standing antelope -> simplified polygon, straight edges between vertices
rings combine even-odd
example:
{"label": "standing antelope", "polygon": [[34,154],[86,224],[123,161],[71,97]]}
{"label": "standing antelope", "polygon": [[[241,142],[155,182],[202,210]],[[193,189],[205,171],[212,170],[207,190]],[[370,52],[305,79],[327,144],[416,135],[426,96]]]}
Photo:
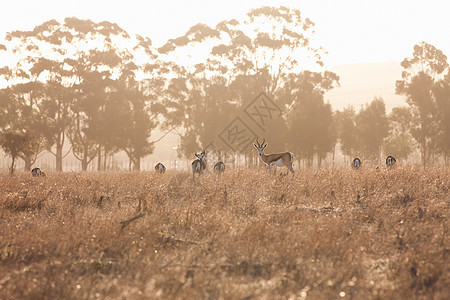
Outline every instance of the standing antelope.
{"label": "standing antelope", "polygon": [[362,163],[360,159],[359,158],[355,158],[352,163],[352,168],[357,169],[359,169],[361,167]]}
{"label": "standing antelope", "polygon": [[158,163],[157,165],[156,163],[155,170],[155,171],[162,174],[165,173],[166,169],[166,168],[162,163]]}
{"label": "standing antelope", "polygon": [[269,168],[271,173],[273,166],[275,175],[277,166],[284,166],[292,173],[292,177],[294,177],[294,171],[292,166],[294,159],[294,154],[289,152],[277,153],[268,155],[264,154],[264,150],[268,144],[265,144],[265,138],[260,145],[257,137],[254,147],[258,150],[259,155],[261,159]]}
{"label": "standing antelope", "polygon": [[195,156],[198,158],[192,162],[192,166],[193,176],[194,178],[197,172],[199,175],[203,175],[207,165],[207,162],[205,158],[206,154],[204,149],[200,154],[195,153]]}
{"label": "standing antelope", "polygon": [[221,161],[217,162],[214,166],[214,173],[220,174],[224,172],[225,170],[225,166],[223,162]]}
{"label": "standing antelope", "polygon": [[386,159],[386,166],[389,167],[395,167],[396,165],[396,159],[392,156],[388,156]]}

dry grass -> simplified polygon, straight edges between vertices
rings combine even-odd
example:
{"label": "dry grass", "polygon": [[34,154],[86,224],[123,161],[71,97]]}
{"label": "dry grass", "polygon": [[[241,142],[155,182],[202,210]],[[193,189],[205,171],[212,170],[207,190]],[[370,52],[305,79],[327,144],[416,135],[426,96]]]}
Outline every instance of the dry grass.
{"label": "dry grass", "polygon": [[[298,298],[321,299],[409,299],[446,299],[450,298],[448,217],[450,198],[450,171],[445,169],[428,169],[399,168],[394,170],[344,170],[298,171],[294,179],[268,177],[266,173],[253,170],[226,172],[220,179],[211,175],[195,180],[187,173],[119,173],[51,174],[45,178],[31,178],[29,174],[0,178],[0,299],[157,299],[294,299]],[[140,213],[144,215],[126,224],[119,223]]]}

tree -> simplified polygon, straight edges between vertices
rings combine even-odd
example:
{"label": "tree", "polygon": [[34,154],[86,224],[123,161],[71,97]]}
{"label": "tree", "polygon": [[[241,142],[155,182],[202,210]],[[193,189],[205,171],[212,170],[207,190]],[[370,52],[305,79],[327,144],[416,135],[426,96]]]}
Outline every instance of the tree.
{"label": "tree", "polygon": [[360,148],[360,136],[355,123],[356,117],[356,113],[353,107],[349,106],[342,111],[337,111],[334,115],[334,123],[336,127],[338,140],[339,140],[341,150],[343,154],[348,156],[351,161],[353,156],[360,156],[361,153],[357,153]]}
{"label": "tree", "polygon": [[361,109],[356,117],[356,125],[360,139],[360,149],[366,159],[370,159],[375,161],[379,161],[381,153],[381,149],[383,140],[388,134],[388,123],[383,99],[375,97],[372,102]]}
{"label": "tree", "polygon": [[12,51],[21,55],[16,70],[20,71],[24,74],[24,78],[33,82],[39,82],[43,83],[42,93],[41,98],[38,104],[40,108],[41,117],[45,120],[45,130],[47,138],[49,142],[49,150],[52,145],[56,145],[56,151],[51,153],[55,154],[56,162],[56,167],[57,171],[62,171],[62,159],[63,155],[62,151],[64,144],[66,131],[71,121],[70,107],[70,102],[73,98],[71,92],[68,88],[64,79],[65,69],[63,58],[67,51],[65,42],[70,44],[71,38],[70,32],[61,29],[61,24],[54,20],[52,20],[35,27],[33,31],[15,31],[7,33],[6,40],[9,41],[20,40],[21,43],[13,47]]}
{"label": "tree", "polygon": [[[191,66],[178,66],[171,68],[178,76],[173,76],[167,92],[172,116],[179,115],[171,120],[182,120],[183,125],[182,140],[186,145],[178,148],[190,157],[195,150],[190,147],[198,149],[199,145],[210,138],[211,128],[203,116],[215,116],[210,118],[215,126],[225,126],[236,114],[231,114],[232,110],[236,111],[239,106],[244,106],[263,91],[272,99],[282,107],[284,119],[287,110],[277,93],[282,87],[289,73],[299,72],[301,64],[306,65],[306,61],[322,67],[321,57],[322,49],[316,49],[310,45],[314,24],[307,18],[303,18],[299,10],[283,7],[262,7],[249,11],[244,21],[233,20],[224,20],[212,28],[204,24],[198,24],[190,28],[185,35],[170,40],[158,50],[164,55],[183,55],[189,59],[189,51],[206,48],[205,55],[199,58],[198,63]],[[273,123],[265,133],[270,145],[284,147],[279,132],[286,132],[286,119]],[[211,95],[215,95],[219,99],[216,104]],[[254,151],[248,151],[245,155],[253,155]],[[265,24],[272,24],[269,29]],[[217,91],[224,91],[220,96]]]}
{"label": "tree", "polygon": [[0,72],[0,75],[5,79],[7,83],[11,82],[12,84],[2,90],[2,98],[1,105],[4,111],[3,122],[0,128],[8,128],[20,132],[24,132],[33,137],[30,141],[34,144],[29,146],[31,151],[18,154],[25,162],[24,167],[25,171],[30,171],[32,165],[35,161],[39,153],[45,149],[46,143],[46,138],[44,130],[44,121],[42,117],[40,102],[44,88],[43,84],[37,81],[37,78],[32,75],[29,69],[23,66],[28,63],[24,61],[20,61],[17,65],[11,69],[8,67],[3,67]]}
{"label": "tree", "polygon": [[443,154],[446,162],[448,162],[448,158],[450,157],[450,69],[445,77],[437,83],[433,91],[436,101],[437,112],[439,128],[439,132],[437,138],[437,145],[439,152]]}
{"label": "tree", "polygon": [[437,122],[438,118],[438,112],[433,93],[433,89],[440,76],[448,66],[447,58],[442,51],[427,43],[423,42],[414,46],[413,57],[404,59],[401,64],[404,70],[402,73],[402,80],[396,81],[396,93],[407,97],[407,103],[410,107],[412,114],[412,126],[411,134],[418,143],[421,153],[422,162],[425,167],[429,161],[432,153],[436,150],[437,144],[437,135],[439,130]]}
{"label": "tree", "polygon": [[10,175],[13,175],[15,168],[15,163],[17,158],[21,156],[27,156],[32,154],[34,150],[30,145],[33,145],[33,137],[29,134],[24,132],[20,132],[12,130],[6,130],[0,134],[0,146],[7,155],[11,156],[12,161],[10,168]]}
{"label": "tree", "polygon": [[385,139],[383,145],[385,156],[391,155],[401,160],[406,160],[411,153],[413,152],[414,148],[413,139],[410,133],[412,118],[411,113],[408,107],[394,107],[388,117],[389,127],[389,135]]}
{"label": "tree", "polygon": [[323,95],[327,90],[332,89],[339,79],[335,74],[330,72],[326,72],[322,74],[308,71],[305,71],[298,74],[290,74],[289,78],[284,87],[283,98],[290,107],[290,111],[288,115],[288,123],[289,129],[288,136],[289,146],[292,147],[294,152],[299,154],[298,157],[306,160],[308,166],[312,166],[314,155],[317,155],[317,159],[319,167],[323,158],[334,149],[337,136],[333,120],[333,115],[330,103],[324,103]]}
{"label": "tree", "polygon": [[[153,52],[150,39],[137,36],[134,40],[121,28],[116,24],[108,22],[95,23],[90,20],[82,20],[75,18],[66,18],[63,23],[51,20],[35,27],[33,31],[14,31],[7,34],[7,39],[12,46],[11,50],[19,56],[17,66],[10,72],[4,68],[0,73],[11,78],[11,73],[20,75],[27,85],[38,83],[41,89],[36,102],[41,119],[45,120],[42,130],[46,136],[48,149],[56,156],[56,171],[62,171],[63,148],[68,137],[72,145],[72,152],[81,162],[84,171],[97,154],[99,171],[101,169],[102,151],[105,156],[119,149],[118,140],[114,138],[105,114],[109,94],[117,92],[118,82],[137,75],[146,78],[156,68],[154,63],[157,57]],[[130,88],[138,88],[137,84]],[[139,59],[134,55],[139,54]],[[20,39],[20,43],[14,42]],[[142,62],[140,66],[135,65]]]}

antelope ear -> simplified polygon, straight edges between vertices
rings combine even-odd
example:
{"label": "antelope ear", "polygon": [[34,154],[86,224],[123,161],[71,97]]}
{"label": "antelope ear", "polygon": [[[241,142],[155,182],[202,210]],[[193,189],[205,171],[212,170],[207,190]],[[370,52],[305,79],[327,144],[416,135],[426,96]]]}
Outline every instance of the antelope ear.
{"label": "antelope ear", "polygon": [[253,144],[255,148],[258,148],[256,144]]}
{"label": "antelope ear", "polygon": [[267,144],[265,145],[264,145],[263,149],[264,149],[269,145]]}

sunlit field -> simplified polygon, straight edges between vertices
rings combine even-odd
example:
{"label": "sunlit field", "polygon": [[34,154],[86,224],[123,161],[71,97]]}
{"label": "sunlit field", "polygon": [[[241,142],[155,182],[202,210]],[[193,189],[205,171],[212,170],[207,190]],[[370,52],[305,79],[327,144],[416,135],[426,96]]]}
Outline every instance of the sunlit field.
{"label": "sunlit field", "polygon": [[446,299],[450,298],[448,221],[450,197],[450,170],[443,168],[421,168],[401,167],[392,170],[367,168],[357,171],[348,169],[298,170],[293,180],[289,177],[271,177],[263,170],[226,171],[221,177],[210,174],[193,179],[191,173],[169,172],[160,176],[154,172],[116,173],[54,173],[37,179],[26,173],[0,176],[0,299],[311,299]]}

